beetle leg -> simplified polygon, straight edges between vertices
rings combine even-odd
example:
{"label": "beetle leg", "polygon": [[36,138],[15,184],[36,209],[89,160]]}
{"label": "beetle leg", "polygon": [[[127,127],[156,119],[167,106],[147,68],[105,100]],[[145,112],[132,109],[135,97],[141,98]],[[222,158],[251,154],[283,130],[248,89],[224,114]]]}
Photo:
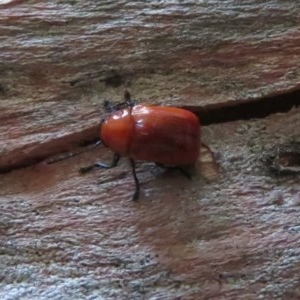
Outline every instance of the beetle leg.
{"label": "beetle leg", "polygon": [[116,166],[120,159],[120,156],[116,153],[115,152],[112,163],[108,165],[104,163],[98,162],[97,161],[94,165],[95,168],[108,169],[112,168]]}
{"label": "beetle leg", "polygon": [[115,167],[119,161],[120,157],[119,154],[115,153],[113,159],[112,163],[108,165],[108,164],[103,163],[99,162],[97,162],[92,165],[80,168],[80,173],[84,174],[96,168],[105,169],[109,169]]}
{"label": "beetle leg", "polygon": [[136,188],[134,194],[132,198],[133,201],[137,201],[138,200],[140,188],[139,181],[136,174],[135,163],[133,159],[131,158],[129,158],[130,163],[132,168],[132,171],[135,183]]}

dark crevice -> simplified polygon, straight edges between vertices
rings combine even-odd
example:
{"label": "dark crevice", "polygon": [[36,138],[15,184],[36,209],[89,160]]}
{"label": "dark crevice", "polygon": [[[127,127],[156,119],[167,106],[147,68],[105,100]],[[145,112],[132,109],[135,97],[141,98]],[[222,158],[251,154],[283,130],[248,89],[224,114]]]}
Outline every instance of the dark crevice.
{"label": "dark crevice", "polygon": [[[75,149],[79,152],[78,147],[86,147],[94,143],[97,139],[97,135],[99,131],[99,125],[93,127],[85,129],[80,132],[76,132],[72,134],[42,143],[35,146],[31,145],[28,147],[30,150],[25,151],[17,149],[11,153],[8,153],[0,166],[0,174],[4,174],[12,171],[18,169],[34,165],[43,161],[47,160],[63,153],[66,153],[66,158],[69,157],[69,153]],[[20,152],[23,153],[20,157]]]}
{"label": "dark crevice", "polygon": [[[283,93],[270,95],[255,99],[231,101],[227,103],[208,105],[204,107],[194,106],[184,106],[182,107],[193,112],[200,118],[202,125],[206,125],[233,121],[240,120],[245,120],[258,118],[262,118],[275,113],[282,113],[300,105],[300,89],[294,89]],[[88,128],[80,132],[45,143],[40,144],[28,152],[24,152],[22,156],[12,153],[6,154],[6,164],[2,163],[0,166],[0,173],[6,173],[19,168],[30,166],[45,160],[52,156],[60,154],[66,151],[70,151],[77,147],[90,145],[98,138],[99,126],[97,125],[92,128]]]}
{"label": "dark crevice", "polygon": [[193,112],[200,118],[202,125],[207,125],[240,120],[244,120],[267,117],[268,115],[287,112],[294,107],[298,107],[300,104],[300,89],[295,89],[284,93],[271,95],[270,95],[255,99],[231,101],[227,103],[208,105],[204,107],[194,106],[184,106],[184,108]]}

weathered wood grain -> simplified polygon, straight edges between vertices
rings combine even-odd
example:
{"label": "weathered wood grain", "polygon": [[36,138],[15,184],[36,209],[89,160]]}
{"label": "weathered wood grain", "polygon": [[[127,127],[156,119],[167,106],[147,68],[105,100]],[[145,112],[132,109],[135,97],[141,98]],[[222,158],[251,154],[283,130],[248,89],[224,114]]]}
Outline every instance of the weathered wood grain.
{"label": "weathered wood grain", "polygon": [[[279,148],[299,142],[299,107],[287,113],[274,115],[258,120],[245,120],[205,126],[202,131],[203,140],[214,152],[220,168],[220,178],[213,182],[207,182],[198,174],[190,181],[175,172],[163,172],[149,163],[138,164],[138,175],[141,181],[141,199],[137,204],[130,201],[133,183],[128,164],[123,159],[117,169],[94,172],[84,176],[78,175],[78,168],[99,159],[105,161],[111,159],[111,153],[102,147],[76,157],[48,166],[44,161],[0,176],[0,295],[5,299],[299,299],[299,230],[300,200],[299,175],[274,174],[269,168]],[[274,0],[181,2],[73,1],[56,1],[44,3],[37,1],[17,1],[0,6],[0,168],[10,168],[21,158],[34,162],[58,152],[76,149],[83,141],[94,139],[102,114],[102,100],[120,100],[125,89],[129,89],[136,100],[159,104],[199,108],[232,103],[298,88],[300,82],[299,63],[300,59],[299,2]]]}

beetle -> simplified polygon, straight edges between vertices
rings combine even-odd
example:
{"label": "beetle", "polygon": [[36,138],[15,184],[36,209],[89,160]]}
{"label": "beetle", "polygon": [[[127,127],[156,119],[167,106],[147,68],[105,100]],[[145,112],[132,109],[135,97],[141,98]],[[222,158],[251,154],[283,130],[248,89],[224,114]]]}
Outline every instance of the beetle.
{"label": "beetle", "polygon": [[183,168],[190,165],[194,165],[199,156],[200,146],[200,122],[197,116],[188,110],[173,107],[142,105],[137,105],[131,98],[129,92],[125,91],[125,102],[114,105],[105,102],[105,109],[110,112],[109,116],[101,122],[100,131],[100,139],[104,145],[114,152],[114,155],[111,164],[105,164],[101,162],[97,162],[90,166],[80,168],[80,173],[86,173],[95,168],[109,169],[114,167],[118,164],[120,157],[128,157],[130,163],[135,184],[135,191],[132,198],[135,202],[138,198],[140,189],[139,181],[136,174],[135,160],[148,161],[167,168],[177,168],[187,175]]}

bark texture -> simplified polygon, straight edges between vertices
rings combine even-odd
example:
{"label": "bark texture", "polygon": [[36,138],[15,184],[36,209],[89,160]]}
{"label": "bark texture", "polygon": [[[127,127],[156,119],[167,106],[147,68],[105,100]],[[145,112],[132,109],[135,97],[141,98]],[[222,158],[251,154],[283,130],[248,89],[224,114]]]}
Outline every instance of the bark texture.
{"label": "bark texture", "polygon": [[[0,170],[10,173],[0,174],[0,296],[4,299],[300,299],[300,237],[300,190],[299,186],[300,144],[300,108],[259,119],[243,120],[245,112],[241,112],[241,120],[202,127],[202,140],[212,149],[219,167],[217,180],[211,181],[201,175],[201,164],[197,165],[195,176],[190,181],[175,171],[162,171],[150,163],[138,163],[137,172],[141,182],[141,198],[137,204],[130,201],[134,186],[130,168],[124,158],[116,169],[98,171],[82,176],[78,174],[78,168],[99,160],[108,162],[113,154],[107,149],[100,147],[82,155],[49,165],[45,159],[64,151],[74,151],[97,137],[99,124],[103,114],[102,105],[104,100],[120,101],[126,88],[138,102],[189,107],[203,112],[208,107],[236,106],[245,101],[276,93],[282,93],[299,90],[300,32],[299,1],[158,1],[139,2],[117,1],[53,1],[43,3],[39,1],[0,1]],[[294,94],[295,104],[299,102],[299,93]]]}

